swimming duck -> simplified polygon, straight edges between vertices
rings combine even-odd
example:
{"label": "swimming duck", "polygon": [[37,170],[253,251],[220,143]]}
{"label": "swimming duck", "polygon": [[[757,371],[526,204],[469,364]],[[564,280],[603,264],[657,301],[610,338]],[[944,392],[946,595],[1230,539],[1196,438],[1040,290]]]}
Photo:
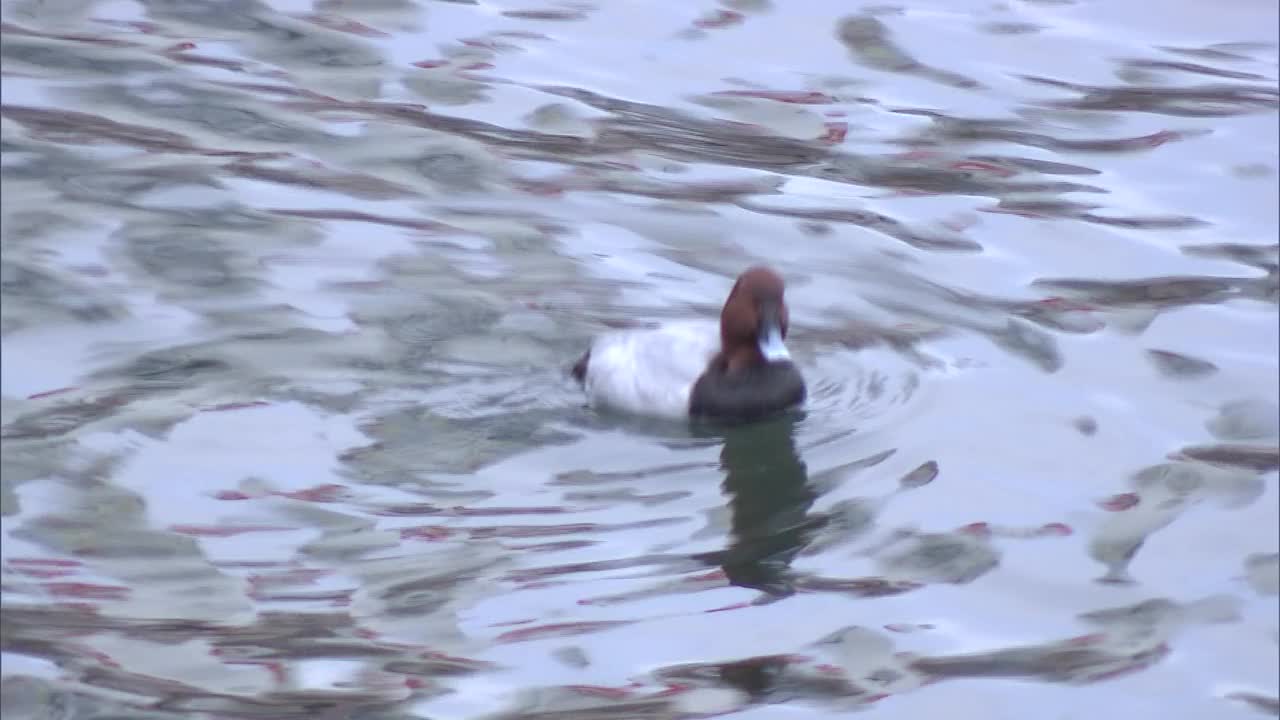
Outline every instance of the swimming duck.
{"label": "swimming duck", "polygon": [[746,421],[760,418],[800,405],[806,397],[806,386],[784,343],[788,330],[789,314],[784,299],[785,284],[780,275],[770,268],[756,265],[739,275],[721,310],[718,332],[714,321],[700,320],[669,323],[658,328],[617,331],[598,337],[571,370],[595,405],[642,415],[673,418],[698,417],[726,421]]}

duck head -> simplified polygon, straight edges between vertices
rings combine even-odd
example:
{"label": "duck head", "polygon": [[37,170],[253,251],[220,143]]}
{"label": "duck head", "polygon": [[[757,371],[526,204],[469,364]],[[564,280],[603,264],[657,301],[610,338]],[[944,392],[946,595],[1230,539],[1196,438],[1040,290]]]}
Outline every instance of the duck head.
{"label": "duck head", "polygon": [[788,331],[789,315],[784,298],[785,285],[781,277],[769,267],[757,266],[749,269],[739,276],[722,309],[720,323],[721,349],[691,389],[690,412],[694,416],[733,421],[753,421],[799,405],[807,397],[805,384],[784,343]]}
{"label": "duck head", "polygon": [[785,285],[783,280],[772,268],[757,266],[748,269],[739,276],[722,309],[720,319],[721,357],[725,370],[732,373],[774,362],[790,361],[790,354],[784,342],[788,331],[789,315],[784,298]]}

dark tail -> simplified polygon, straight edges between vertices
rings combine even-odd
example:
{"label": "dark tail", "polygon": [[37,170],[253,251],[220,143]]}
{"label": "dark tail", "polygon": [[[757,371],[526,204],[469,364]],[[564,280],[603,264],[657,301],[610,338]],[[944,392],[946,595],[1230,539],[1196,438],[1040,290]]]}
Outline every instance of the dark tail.
{"label": "dark tail", "polygon": [[590,351],[587,351],[571,368],[571,374],[577,381],[581,383],[585,381],[590,355]]}

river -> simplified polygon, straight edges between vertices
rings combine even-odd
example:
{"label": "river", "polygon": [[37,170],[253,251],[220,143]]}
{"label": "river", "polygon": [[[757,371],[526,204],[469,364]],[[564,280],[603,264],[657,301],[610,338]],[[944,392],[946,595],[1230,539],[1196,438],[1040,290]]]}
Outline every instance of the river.
{"label": "river", "polygon": [[[17,718],[526,719],[828,718],[867,711],[880,718],[1244,720],[1279,715],[1280,414],[1280,141],[1276,3],[1257,0],[1042,0],[839,3],[822,0],[433,0],[5,0],[3,29],[0,533],[4,716]],[[789,346],[810,388],[805,412],[727,429],[630,418],[591,408],[567,371],[599,332],[716,314],[738,272],[769,263],[788,281]]]}

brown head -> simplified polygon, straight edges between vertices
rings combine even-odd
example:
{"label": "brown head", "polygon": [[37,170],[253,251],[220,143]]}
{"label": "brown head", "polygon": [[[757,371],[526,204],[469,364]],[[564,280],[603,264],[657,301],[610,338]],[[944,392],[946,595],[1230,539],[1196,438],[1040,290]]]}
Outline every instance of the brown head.
{"label": "brown head", "polygon": [[748,269],[739,276],[723,307],[720,320],[721,360],[728,372],[763,365],[769,362],[791,359],[783,342],[788,332],[789,314],[784,299],[785,284],[780,275],[766,266],[756,266]]}

